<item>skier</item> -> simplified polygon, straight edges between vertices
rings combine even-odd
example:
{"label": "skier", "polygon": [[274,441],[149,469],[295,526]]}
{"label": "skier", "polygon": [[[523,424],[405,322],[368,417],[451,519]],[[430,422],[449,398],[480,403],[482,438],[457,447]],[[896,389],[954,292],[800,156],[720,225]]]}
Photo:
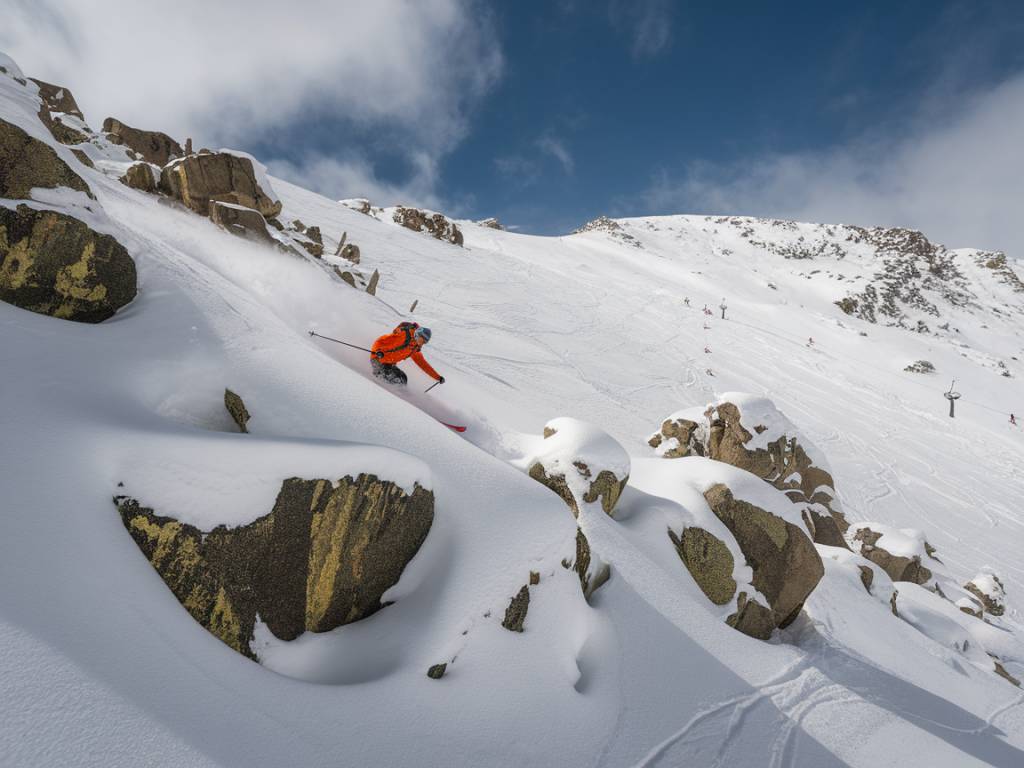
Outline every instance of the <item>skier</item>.
{"label": "skier", "polygon": [[690,307],[690,301],[688,297],[685,297],[684,300],[684,304],[686,307]]}
{"label": "skier", "polygon": [[1010,413],[1010,421],[1011,425],[1017,426],[1017,421],[1015,415],[1016,414]]}
{"label": "skier", "polygon": [[813,347],[815,343],[813,339],[813,337],[809,337],[807,346],[809,347]]}
{"label": "skier", "polygon": [[722,303],[718,306],[721,310],[721,317],[724,321],[726,319],[726,315],[727,305],[723,296]]}
{"label": "skier", "polygon": [[413,322],[402,322],[390,333],[380,337],[372,344],[371,365],[374,375],[392,385],[407,385],[407,375],[397,367],[398,363],[408,358],[412,359],[426,374],[440,383],[445,383],[445,378],[436,372],[425,359],[420,349],[432,338],[430,329]]}

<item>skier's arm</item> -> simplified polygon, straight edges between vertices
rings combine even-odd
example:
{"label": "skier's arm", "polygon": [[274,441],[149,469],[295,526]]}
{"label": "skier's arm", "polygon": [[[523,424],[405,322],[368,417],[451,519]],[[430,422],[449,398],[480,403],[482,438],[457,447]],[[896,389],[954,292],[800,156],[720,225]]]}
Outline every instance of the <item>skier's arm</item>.
{"label": "skier's arm", "polygon": [[427,375],[435,380],[440,380],[441,377],[424,358],[421,352],[417,351],[411,354],[412,359]]}

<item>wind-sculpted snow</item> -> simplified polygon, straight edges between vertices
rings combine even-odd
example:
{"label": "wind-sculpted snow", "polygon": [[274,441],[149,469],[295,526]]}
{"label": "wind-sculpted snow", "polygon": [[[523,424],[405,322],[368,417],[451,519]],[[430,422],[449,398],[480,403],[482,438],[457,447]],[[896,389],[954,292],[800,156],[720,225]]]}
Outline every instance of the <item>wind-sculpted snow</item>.
{"label": "wind-sculpted snow", "polygon": [[[917,290],[941,316],[896,297],[904,328],[845,314],[834,302],[863,294],[890,257],[841,226],[682,216],[614,220],[615,227],[549,239],[458,221],[464,248],[400,226],[371,202],[340,204],[275,178],[268,180],[283,208],[274,231],[294,246],[294,220],[320,231],[322,259],[238,238],[190,211],[120,183],[133,158],[101,134],[76,147],[93,168],[58,142],[38,116],[41,100],[12,65],[0,78],[0,116],[51,148],[97,195],[35,189],[29,207],[57,209],[122,242],[138,266],[139,295],[131,305],[98,326],[67,323],[1,303],[4,408],[0,413],[0,634],[0,763],[137,765],[142,758],[173,765],[663,766],[668,765],[1021,765],[1024,761],[1020,616],[1024,434],[1008,420],[1020,407],[1022,294],[1013,287],[1018,261],[947,249],[935,275],[915,255]],[[336,479],[363,473],[389,479],[408,493],[428,485],[435,499],[431,530],[372,615],[328,631],[276,637],[271,620],[253,619],[250,649],[264,667],[243,658],[193,620],[126,532],[110,497],[128,493],[162,515],[204,531],[245,527],[268,513],[288,478]],[[764,423],[732,391],[764,397],[800,432],[804,452],[833,477],[834,496],[852,524],[866,521],[883,549],[904,530],[919,531],[941,563],[920,557],[932,580],[894,583],[882,565],[844,546],[813,545],[823,573],[803,600],[796,594],[785,617],[773,584],[760,582],[760,549],[805,526],[801,505],[758,475],[709,457],[659,458],[645,441],[667,414],[698,412],[732,401],[754,446]],[[518,466],[553,414],[590,424],[627,459],[629,479],[608,516],[598,495],[574,517],[565,501]],[[374,381],[366,352],[309,335],[308,330],[362,347],[407,318],[433,328],[425,355],[447,381],[438,387],[414,366],[401,393]],[[704,494],[721,482],[736,500],[765,512],[764,539],[741,540],[733,504],[718,517]],[[344,236],[379,275],[374,297],[335,274],[354,265],[335,256]],[[734,630],[726,621],[755,603],[773,613],[767,642]],[[610,579],[586,599],[577,564],[585,557],[609,565]],[[249,434],[241,434],[224,405],[225,388],[244,396]],[[942,396],[953,377],[961,397],[953,420]],[[902,371],[913,360],[931,361],[934,377]],[[460,436],[438,422],[467,426]]]}

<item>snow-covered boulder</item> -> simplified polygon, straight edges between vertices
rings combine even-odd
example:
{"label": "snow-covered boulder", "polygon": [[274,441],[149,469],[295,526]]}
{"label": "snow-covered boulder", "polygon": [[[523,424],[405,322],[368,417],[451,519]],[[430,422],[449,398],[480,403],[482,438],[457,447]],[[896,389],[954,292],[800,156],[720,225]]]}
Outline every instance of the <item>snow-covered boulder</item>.
{"label": "snow-covered boulder", "polygon": [[149,131],[133,128],[112,117],[104,119],[103,128],[108,140],[114,144],[123,145],[136,153],[145,161],[156,165],[163,166],[173,159],[184,155],[184,151],[178,142],[166,134],[158,131]]}
{"label": "snow-covered boulder", "polygon": [[93,196],[86,182],[68,166],[49,145],[31,136],[24,129],[0,119],[0,198],[13,199],[30,199],[32,188],[51,188],[66,187]]}
{"label": "snow-covered boulder", "polygon": [[824,574],[822,561],[812,542],[800,527],[760,507],[736,497],[726,484],[717,483],[704,492],[704,496],[710,508],[729,530],[753,571],[752,586],[769,602],[767,607],[752,599],[744,600],[728,623],[747,634],[766,639],[776,627],[785,627],[795,619],[807,598]]}
{"label": "snow-covered boulder", "polygon": [[433,520],[433,493],[417,484],[408,495],[402,487],[374,475],[362,474],[337,481],[292,478],[283,482],[271,513],[233,529],[220,525],[209,531],[157,513],[129,497],[115,498],[123,523],[141,550],[192,617],[229,646],[250,658],[258,657],[251,647],[257,619],[279,640],[293,640],[305,631],[322,632],[365,618],[381,608],[381,596],[394,585],[427,536]]}
{"label": "snow-covered boulder", "polygon": [[963,587],[974,595],[981,601],[985,612],[993,616],[1002,616],[1005,611],[1005,590],[1002,582],[995,574],[983,572],[978,574]]}
{"label": "snow-covered boulder", "polygon": [[923,585],[932,580],[934,574],[924,563],[940,563],[934,557],[934,552],[921,531],[910,529],[898,529],[882,524],[870,522],[854,524],[849,531],[849,541],[852,548],[864,557],[882,568],[894,582],[910,582]]}
{"label": "snow-covered boulder", "polygon": [[265,169],[244,153],[230,151],[201,152],[165,165],[161,171],[160,190],[179,200],[192,210],[203,215],[209,215],[210,201],[225,202],[256,210],[265,217],[275,217],[281,212],[282,204],[275,196],[266,177]]}
{"label": "snow-covered boulder", "polygon": [[408,229],[419,232],[425,232],[436,238],[459,246],[463,246],[463,234],[456,224],[442,214],[405,206],[397,206],[392,213],[393,221]]}
{"label": "snow-covered boulder", "polygon": [[505,231],[505,228],[496,217],[489,217],[476,222],[477,225],[486,228]]}
{"label": "snow-covered boulder", "polygon": [[704,409],[690,408],[671,414],[647,442],[663,458],[680,458],[688,456],[705,456],[751,472],[785,493],[792,502],[801,506],[804,523],[816,543],[846,547],[843,535],[848,525],[834,489],[834,482],[825,457],[767,398],[741,393],[727,393]]}
{"label": "snow-covered boulder", "polygon": [[0,206],[0,299],[31,311],[59,318],[83,322],[96,323],[106,320],[135,297],[137,288],[136,266],[127,250],[112,236],[97,233],[77,218],[56,211],[38,210],[20,204],[15,210]]}
{"label": "snow-covered boulder", "polygon": [[628,481],[630,469],[630,458],[619,443],[602,430],[593,425],[574,418],[562,417],[549,421],[544,428],[544,439],[538,442],[526,462],[528,474],[557,493],[567,503],[576,518],[584,506],[598,502],[605,513],[612,517],[615,505]]}

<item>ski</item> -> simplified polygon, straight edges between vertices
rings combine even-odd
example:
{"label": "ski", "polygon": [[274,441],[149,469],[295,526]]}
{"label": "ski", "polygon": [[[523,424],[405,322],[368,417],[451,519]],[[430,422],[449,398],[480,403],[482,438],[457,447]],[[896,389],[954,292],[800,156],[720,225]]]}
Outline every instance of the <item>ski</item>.
{"label": "ski", "polygon": [[460,426],[449,424],[438,419],[439,423],[440,423],[458,433],[462,433],[466,431],[467,427],[465,426]]}

